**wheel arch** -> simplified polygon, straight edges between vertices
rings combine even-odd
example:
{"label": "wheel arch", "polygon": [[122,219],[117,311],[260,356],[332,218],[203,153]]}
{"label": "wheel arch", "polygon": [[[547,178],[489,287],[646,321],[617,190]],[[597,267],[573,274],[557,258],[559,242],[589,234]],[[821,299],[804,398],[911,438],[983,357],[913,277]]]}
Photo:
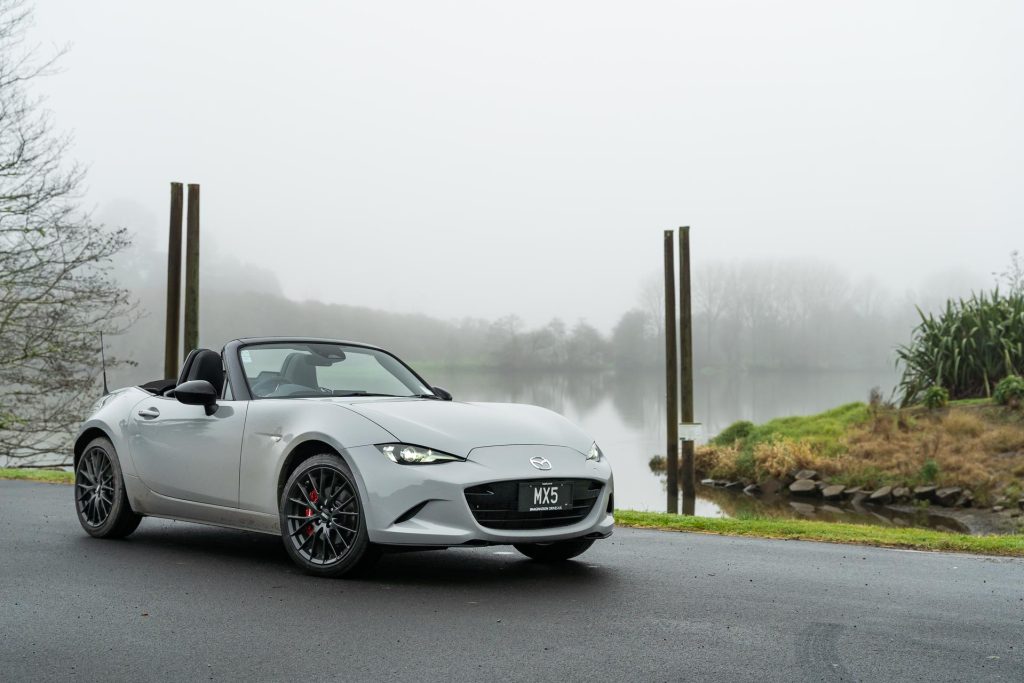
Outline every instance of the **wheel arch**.
{"label": "wheel arch", "polygon": [[84,451],[86,446],[93,440],[97,438],[105,438],[112,443],[113,441],[110,434],[102,428],[95,426],[90,426],[84,430],[75,440],[73,448],[73,466],[77,468],[78,461]]}
{"label": "wheel arch", "polygon": [[347,460],[339,449],[324,440],[317,438],[309,438],[293,446],[284,460],[280,469],[276,489],[276,500],[280,500],[287,480],[298,466],[306,460],[317,455],[326,454],[332,454]]}

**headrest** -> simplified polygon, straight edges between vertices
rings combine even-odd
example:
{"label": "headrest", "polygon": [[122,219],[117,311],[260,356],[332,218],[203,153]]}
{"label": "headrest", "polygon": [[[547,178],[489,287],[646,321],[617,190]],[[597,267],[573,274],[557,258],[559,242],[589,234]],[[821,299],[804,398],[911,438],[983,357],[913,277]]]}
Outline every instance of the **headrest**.
{"label": "headrest", "polygon": [[220,395],[222,391],[224,382],[224,373],[222,360],[220,354],[208,349],[200,349],[195,352],[185,381],[204,380],[209,382]]}

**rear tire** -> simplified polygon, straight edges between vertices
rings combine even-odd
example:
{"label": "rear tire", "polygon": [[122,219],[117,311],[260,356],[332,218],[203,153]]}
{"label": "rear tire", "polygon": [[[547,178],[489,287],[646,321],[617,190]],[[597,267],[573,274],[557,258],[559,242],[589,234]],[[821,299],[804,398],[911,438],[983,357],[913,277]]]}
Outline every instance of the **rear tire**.
{"label": "rear tire", "polygon": [[587,550],[594,543],[594,539],[576,539],[542,544],[513,544],[519,552],[536,561],[546,563],[553,563],[562,562],[578,556]]}
{"label": "rear tire", "polygon": [[284,487],[279,504],[282,539],[287,553],[298,566],[311,575],[333,578],[353,578],[364,574],[379,559],[381,552],[379,547],[369,542],[364,508],[351,469],[338,455],[322,453],[303,461],[289,477]]}
{"label": "rear tire", "polygon": [[140,524],[142,516],[135,513],[130,507],[118,458],[111,442],[107,438],[99,437],[89,442],[76,463],[74,492],[77,517],[84,530],[92,536],[99,538],[123,538],[132,533]]}

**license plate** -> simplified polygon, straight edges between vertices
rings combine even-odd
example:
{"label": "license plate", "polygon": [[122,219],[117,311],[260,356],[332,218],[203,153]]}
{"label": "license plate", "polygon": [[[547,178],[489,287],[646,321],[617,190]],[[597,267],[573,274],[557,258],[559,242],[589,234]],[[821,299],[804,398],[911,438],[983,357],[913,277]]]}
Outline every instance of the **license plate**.
{"label": "license plate", "polygon": [[546,482],[544,483],[521,483],[519,487],[519,512],[535,512],[564,510],[572,508],[572,483],[558,483]]}

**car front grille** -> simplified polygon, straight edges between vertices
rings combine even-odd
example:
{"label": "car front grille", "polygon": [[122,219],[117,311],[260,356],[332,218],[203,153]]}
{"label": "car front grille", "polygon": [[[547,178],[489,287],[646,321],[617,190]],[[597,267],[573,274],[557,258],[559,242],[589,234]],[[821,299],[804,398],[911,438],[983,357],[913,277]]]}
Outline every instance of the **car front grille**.
{"label": "car front grille", "polygon": [[[488,528],[508,530],[520,530],[543,529],[572,525],[586,518],[600,495],[603,486],[601,482],[587,479],[536,479],[495,482],[471,487],[465,490],[465,496],[473,516],[480,525]],[[573,504],[571,509],[550,511],[526,512],[518,510],[520,483],[568,483],[572,484]]]}

